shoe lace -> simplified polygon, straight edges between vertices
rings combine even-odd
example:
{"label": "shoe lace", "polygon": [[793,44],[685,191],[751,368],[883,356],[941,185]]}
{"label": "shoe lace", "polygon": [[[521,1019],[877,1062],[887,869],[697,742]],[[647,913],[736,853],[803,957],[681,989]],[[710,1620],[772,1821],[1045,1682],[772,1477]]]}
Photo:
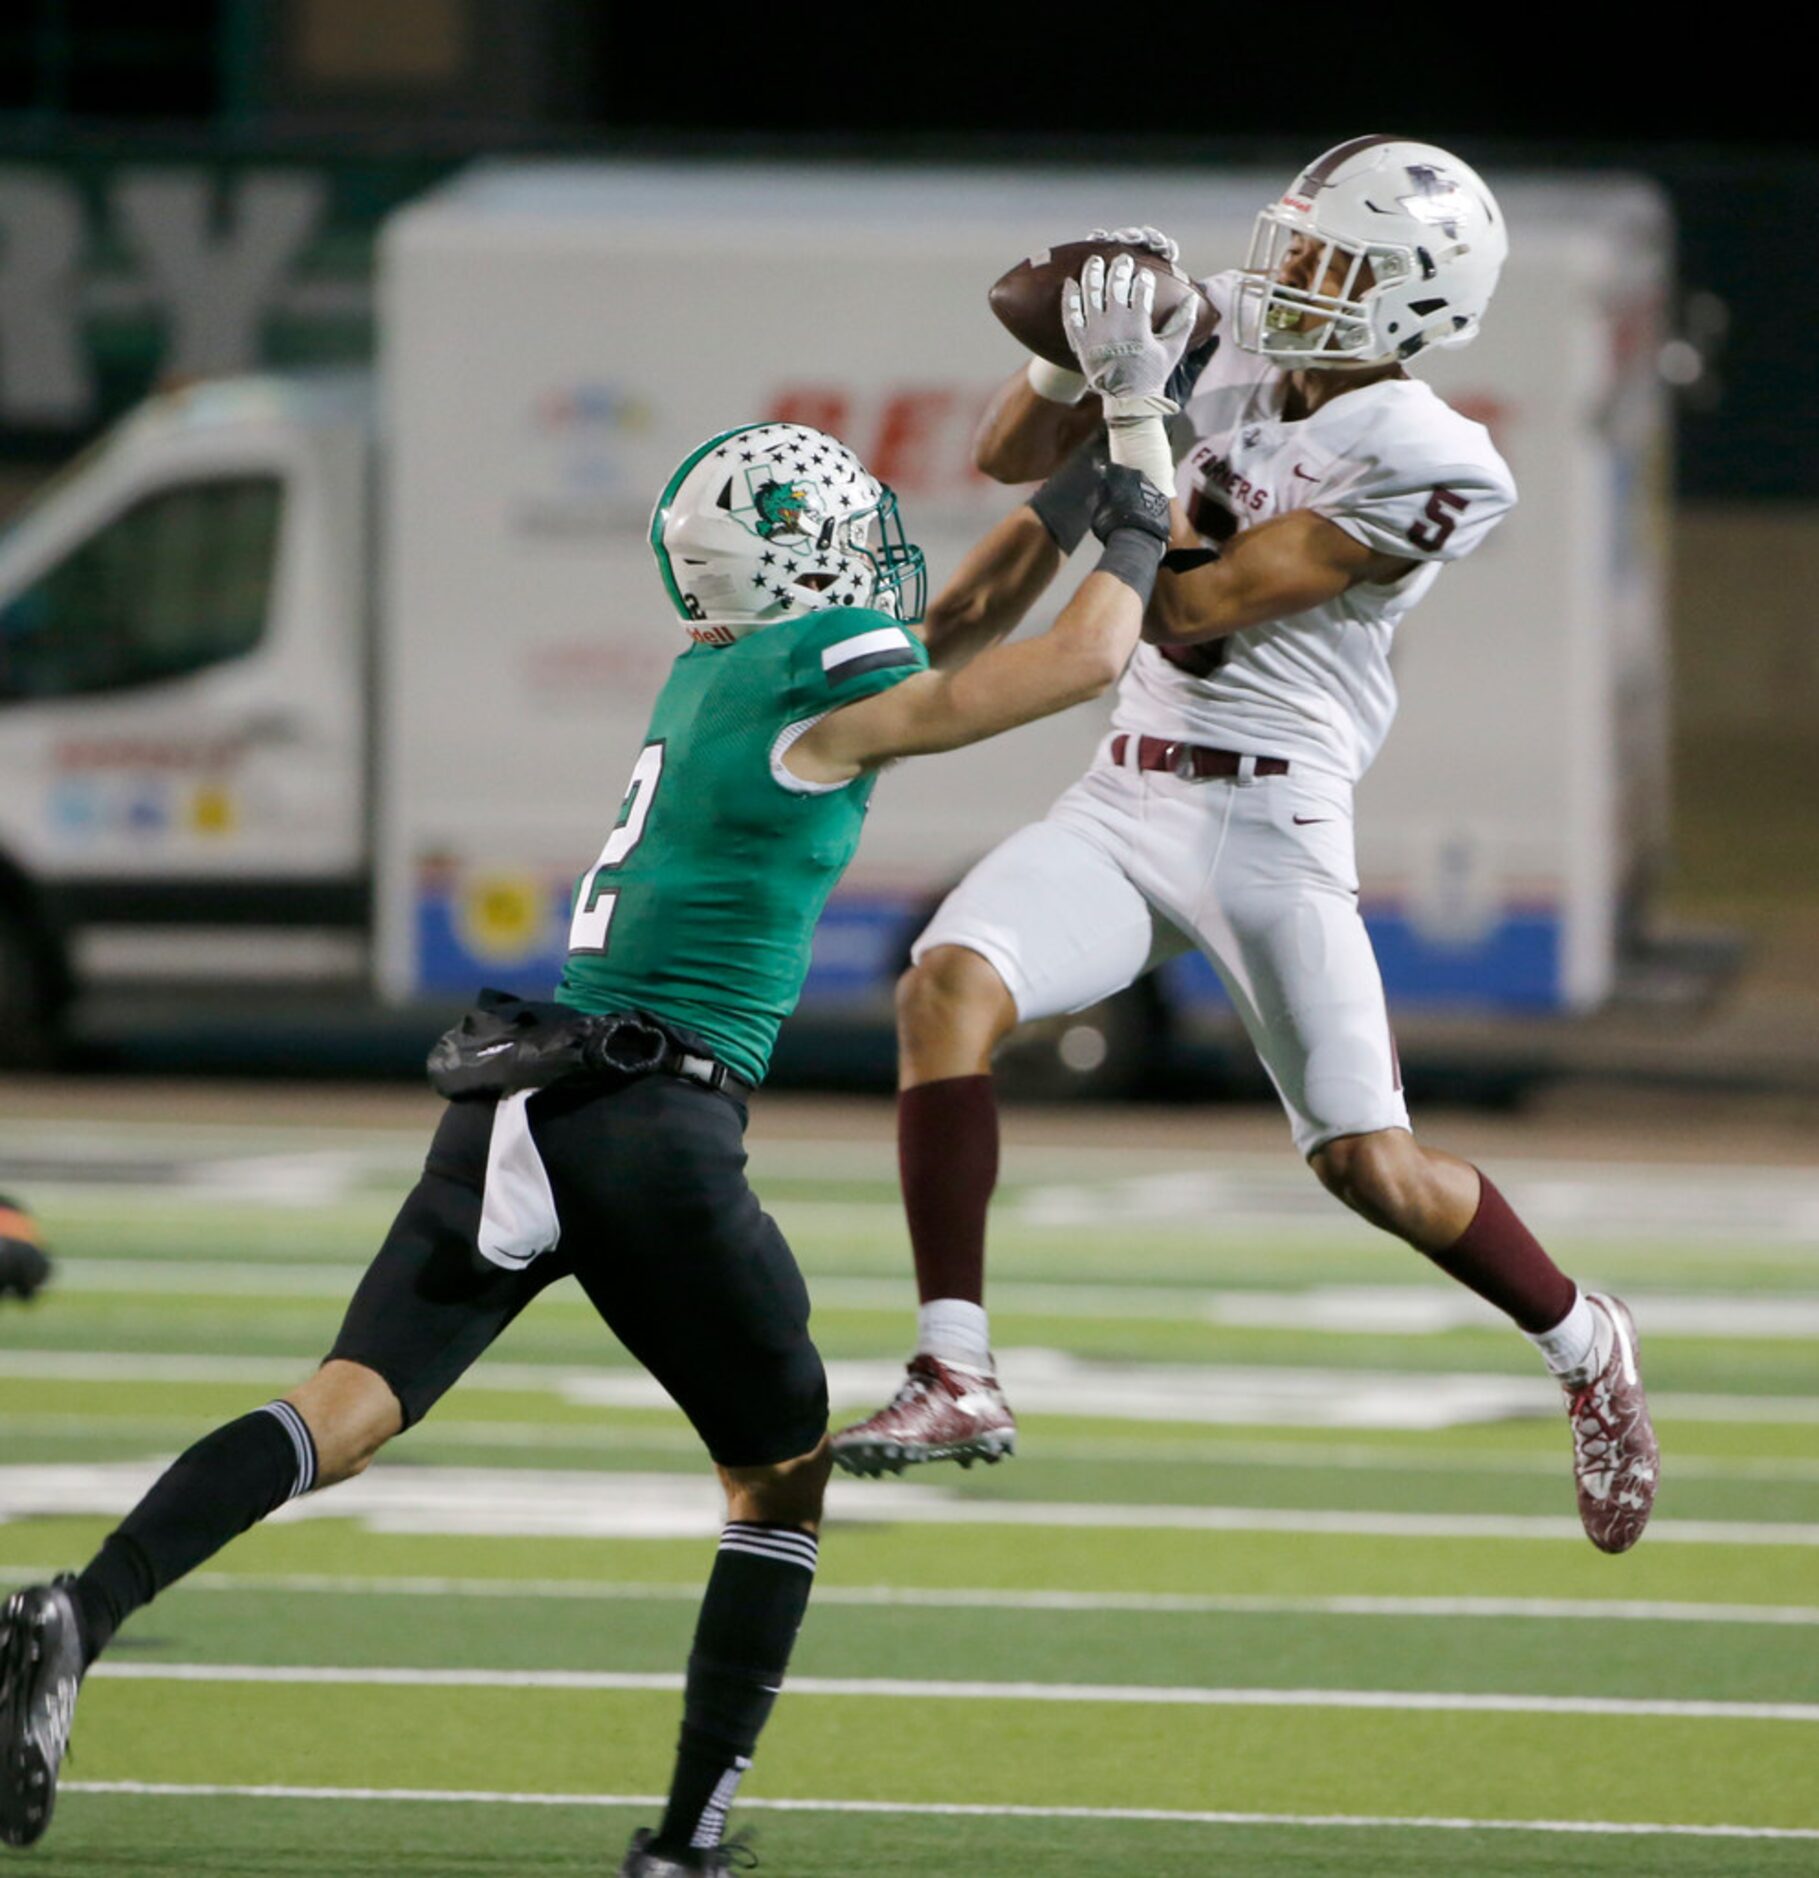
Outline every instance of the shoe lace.
{"label": "shoe lace", "polygon": [[933,1374],[913,1369],[906,1377],[893,1398],[892,1407],[913,1405],[937,1389],[939,1383]]}
{"label": "shoe lace", "polygon": [[746,1835],[741,1834],[725,1841],[715,1849],[716,1858],[709,1871],[730,1872],[756,1869],[760,1862],[756,1852]]}

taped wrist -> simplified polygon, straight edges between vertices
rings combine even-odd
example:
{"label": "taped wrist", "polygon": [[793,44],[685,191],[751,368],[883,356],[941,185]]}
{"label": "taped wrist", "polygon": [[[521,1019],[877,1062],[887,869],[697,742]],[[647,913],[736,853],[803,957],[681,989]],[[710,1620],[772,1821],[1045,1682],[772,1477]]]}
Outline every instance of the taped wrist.
{"label": "taped wrist", "polygon": [[1054,364],[1040,357],[1031,357],[1026,370],[1026,380],[1036,395],[1048,401],[1064,405],[1077,405],[1087,391],[1087,380],[1082,374]]}
{"label": "taped wrist", "polygon": [[1097,433],[1073,453],[1029,498],[1028,503],[1064,557],[1072,554],[1089,529],[1108,460],[1105,437]]}
{"label": "taped wrist", "polygon": [[1094,571],[1111,575],[1130,587],[1144,606],[1148,605],[1167,543],[1143,527],[1126,525],[1116,528],[1105,538],[1104,549]]}
{"label": "taped wrist", "polygon": [[1158,488],[1167,489],[1174,486],[1175,459],[1165,426],[1160,414],[1114,416],[1108,418],[1109,455],[1113,463],[1136,470]]}

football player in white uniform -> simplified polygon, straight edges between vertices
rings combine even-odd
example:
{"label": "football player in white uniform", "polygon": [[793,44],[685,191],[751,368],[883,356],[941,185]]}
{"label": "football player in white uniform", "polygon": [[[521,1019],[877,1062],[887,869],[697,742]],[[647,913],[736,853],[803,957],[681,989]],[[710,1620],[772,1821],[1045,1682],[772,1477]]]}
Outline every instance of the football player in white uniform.
{"label": "football player in white uniform", "polygon": [[[1516,502],[1514,484],[1489,435],[1405,370],[1426,349],[1468,343],[1488,309],[1508,243],[1495,197],[1467,164],[1431,145],[1365,136],[1327,151],[1259,215],[1247,266],[1202,283],[1220,315],[1218,342],[1181,411],[1162,391],[1172,349],[1144,323],[1120,348],[1081,348],[1078,376],[1038,361],[999,392],[976,441],[980,467],[1004,482],[1029,481],[1097,448],[1166,477],[1165,418],[1191,433],[1177,476],[1174,541],[1106,740],[1045,819],[1014,834],[974,868],[922,933],[900,988],[900,1160],[921,1299],[918,1352],[893,1403],[835,1437],[836,1460],[860,1474],[941,1458],[999,1458],[1014,1446],[1014,1423],[994,1375],[983,1298],[984,1231],[999,1142],[989,1062],[1015,1024],[1095,1004],[1169,957],[1196,946],[1213,962],[1286,1109],[1296,1145],[1330,1193],[1505,1311],[1536,1344],[1567,1395],[1580,1514],[1592,1542],[1609,1552],[1634,1545],[1650,1513],[1659,1465],[1628,1311],[1619,1300],[1579,1291],[1479,1170],[1412,1135],[1378,970],[1357,903],[1351,793],[1387,734],[1397,699],[1388,653],[1396,626],[1451,562],[1473,551]],[[1060,475],[1031,504],[1065,553],[1085,530],[1055,497]],[[1124,230],[1151,246],[1174,247],[1153,230]],[[1089,262],[1086,295],[1106,291]]]}

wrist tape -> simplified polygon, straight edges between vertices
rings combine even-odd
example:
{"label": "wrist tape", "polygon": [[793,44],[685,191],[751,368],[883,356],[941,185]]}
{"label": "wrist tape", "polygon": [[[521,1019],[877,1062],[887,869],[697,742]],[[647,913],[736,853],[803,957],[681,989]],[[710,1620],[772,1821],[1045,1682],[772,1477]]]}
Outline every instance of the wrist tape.
{"label": "wrist tape", "polygon": [[1130,587],[1144,606],[1148,605],[1167,543],[1146,529],[1134,526],[1121,526],[1112,530],[1106,539],[1101,557],[1094,571],[1111,575]]}
{"label": "wrist tape", "polygon": [[1167,491],[1175,487],[1175,463],[1167,432],[1160,416],[1147,415],[1131,417],[1112,417],[1108,423],[1109,449],[1112,462],[1138,470],[1155,487]]}
{"label": "wrist tape", "polygon": [[1026,379],[1032,391],[1045,400],[1064,405],[1077,405],[1086,393],[1087,382],[1083,374],[1055,365],[1041,357],[1031,357],[1026,370]]}

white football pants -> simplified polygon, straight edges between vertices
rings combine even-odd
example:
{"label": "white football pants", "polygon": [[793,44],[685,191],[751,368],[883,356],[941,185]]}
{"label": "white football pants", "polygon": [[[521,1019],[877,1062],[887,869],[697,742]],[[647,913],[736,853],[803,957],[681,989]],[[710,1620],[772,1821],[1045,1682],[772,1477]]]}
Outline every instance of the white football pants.
{"label": "white football pants", "polygon": [[935,946],[964,946],[988,960],[1008,988],[1022,1022],[1086,1007],[1115,993],[1172,956],[1197,946],[1214,965],[1288,1113],[1297,1147],[1305,1156],[1336,1137],[1410,1125],[1378,968],[1358,907],[1351,787],[1344,780],[1297,766],[1287,775],[1196,780],[1132,768],[1134,735],[1123,768],[1110,764],[1108,738],[1094,767],[1058,799],[1045,820],[1017,831],[977,864],[944,902],[912,950],[918,961]]}

